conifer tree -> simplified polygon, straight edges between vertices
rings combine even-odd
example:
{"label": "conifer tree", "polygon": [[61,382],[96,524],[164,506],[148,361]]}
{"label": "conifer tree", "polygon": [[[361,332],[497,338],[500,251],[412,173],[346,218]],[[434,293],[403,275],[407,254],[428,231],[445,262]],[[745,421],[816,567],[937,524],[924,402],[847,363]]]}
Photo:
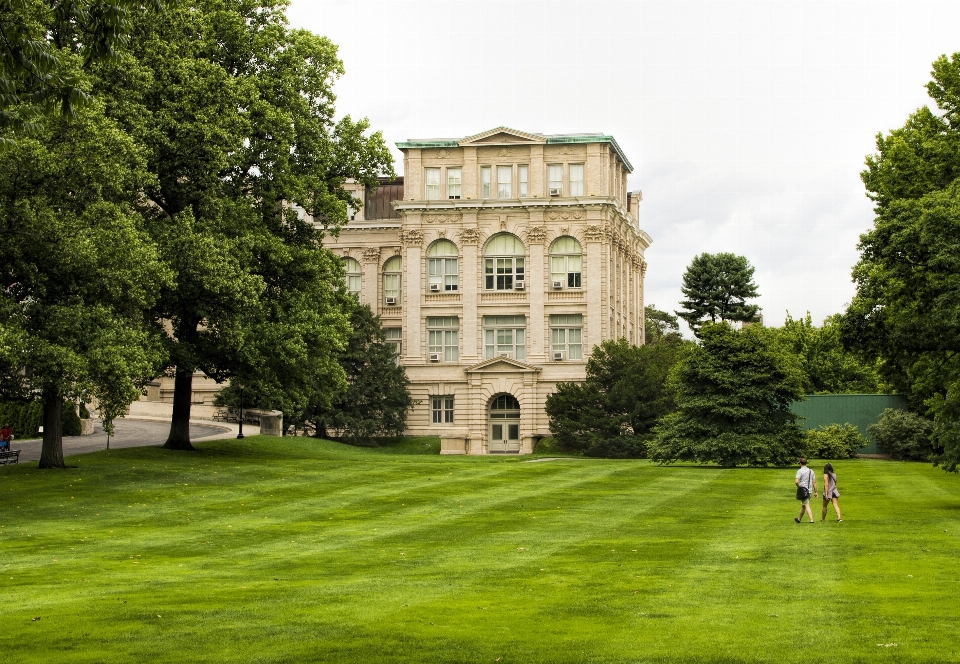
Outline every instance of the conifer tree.
{"label": "conifer tree", "polygon": [[747,300],[758,297],[759,293],[753,280],[754,270],[745,257],[729,253],[708,254],[704,253],[695,257],[683,276],[682,292],[687,298],[679,303],[685,310],[676,312],[696,334],[703,322],[740,321],[751,321],[759,310],[759,306],[747,304]]}

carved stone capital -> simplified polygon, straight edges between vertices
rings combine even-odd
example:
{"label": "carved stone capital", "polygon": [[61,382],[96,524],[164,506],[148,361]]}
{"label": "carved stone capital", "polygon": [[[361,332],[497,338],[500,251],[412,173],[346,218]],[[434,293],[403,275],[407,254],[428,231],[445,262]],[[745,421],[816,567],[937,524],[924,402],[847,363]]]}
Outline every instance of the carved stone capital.
{"label": "carved stone capital", "polygon": [[460,239],[463,244],[477,244],[480,239],[480,233],[478,229],[472,228],[467,228],[460,231],[459,235]]}
{"label": "carved stone capital", "polygon": [[526,233],[526,238],[529,243],[541,244],[545,242],[547,235],[546,228],[541,226],[534,226],[529,228]]}
{"label": "carved stone capital", "polygon": [[362,257],[365,262],[374,262],[379,263],[381,254],[381,250],[378,248],[367,248],[362,251]]}
{"label": "carved stone capital", "polygon": [[423,241],[423,232],[417,229],[405,230],[400,230],[400,238],[403,243],[407,245],[420,245]]}
{"label": "carved stone capital", "polygon": [[604,227],[597,225],[590,225],[585,228],[583,234],[585,241],[603,241],[606,233]]}

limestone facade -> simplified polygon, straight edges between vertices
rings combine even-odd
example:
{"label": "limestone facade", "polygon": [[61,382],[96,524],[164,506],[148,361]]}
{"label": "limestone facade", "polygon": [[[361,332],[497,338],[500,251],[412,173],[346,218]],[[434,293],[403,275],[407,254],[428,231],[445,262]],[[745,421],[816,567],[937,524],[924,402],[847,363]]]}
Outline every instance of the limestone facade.
{"label": "limestone facade", "polygon": [[356,183],[346,186],[367,203],[327,245],[347,262],[348,286],[379,315],[411,381],[414,398],[421,401],[408,418],[408,435],[440,435],[445,454],[530,453],[538,437],[550,435],[544,402],[559,381],[583,381],[589,351],[603,340],[622,337],[643,344],[645,250],[652,240],[638,225],[639,192],[627,192],[627,175],[633,168],[611,135],[536,135],[502,127],[461,139],[411,140],[397,144],[404,155],[404,180],[383,185],[378,192],[366,192]]}

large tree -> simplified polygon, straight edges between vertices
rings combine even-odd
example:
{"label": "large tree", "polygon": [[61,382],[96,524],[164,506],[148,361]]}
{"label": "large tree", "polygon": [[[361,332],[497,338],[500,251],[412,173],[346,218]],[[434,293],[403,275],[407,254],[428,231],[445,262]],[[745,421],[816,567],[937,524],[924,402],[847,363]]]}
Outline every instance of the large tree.
{"label": "large tree", "polygon": [[646,305],[644,308],[645,336],[644,340],[646,344],[658,343],[665,340],[671,340],[679,336],[679,326],[678,317],[665,311],[659,310],[653,305]]}
{"label": "large tree", "polygon": [[150,179],[142,156],[130,138],[92,104],[73,117],[42,121],[34,136],[20,139],[0,154],[0,204],[4,245],[0,289],[0,370],[5,387],[41,396],[44,408],[41,468],[63,467],[61,413],[64,401],[95,399],[116,409],[127,405],[139,395],[137,385],[153,375],[162,355],[144,319],[144,311],[155,302],[160,286],[170,283],[169,274],[158,260],[158,252],[144,231],[141,217],[135,213],[136,197]]}
{"label": "large tree", "polygon": [[335,431],[346,440],[355,442],[377,437],[401,436],[406,428],[406,417],[415,404],[409,392],[409,381],[403,368],[397,364],[394,347],[385,342],[385,335],[379,319],[368,306],[353,302],[350,317],[352,332],[346,347],[338,355],[338,360],[346,375],[346,387],[337,393],[319,381],[315,384],[314,395],[302,419],[313,424],[319,437],[325,438]]}
{"label": "large tree", "polygon": [[650,458],[665,463],[676,461],[714,462],[724,466],[749,465],[786,465],[803,453],[804,443],[795,415],[790,411],[790,404],[803,398],[802,375],[792,356],[784,351],[758,325],[736,330],[724,323],[707,323],[700,330],[700,343],[679,362],[670,380],[677,393],[678,409],[660,420],[650,447]]}
{"label": "large tree", "polygon": [[161,0],[0,0],[0,150],[16,143],[16,136],[40,131],[43,125],[42,118],[60,114],[72,116],[78,108],[92,101],[85,79],[85,69],[98,60],[116,57],[119,49],[126,43],[134,14],[159,7]]}
{"label": "large tree", "polygon": [[942,56],[933,63],[933,79],[926,87],[939,110],[923,107],[911,115],[903,127],[877,137],[877,153],[868,157],[862,178],[875,207],[874,228],[860,238],[861,257],[853,273],[858,290],[843,319],[842,339],[869,361],[877,360],[883,376],[898,389],[910,393],[914,407],[933,416],[935,445],[945,450],[938,460],[946,470],[956,471],[960,457],[960,254],[960,53],[949,58]]}
{"label": "large tree", "polygon": [[874,365],[861,359],[842,345],[840,336],[841,315],[828,316],[820,327],[815,326],[808,311],[805,318],[793,319],[789,314],[781,328],[766,328],[782,347],[798,361],[804,380],[803,387],[806,394],[875,393],[884,389]]}
{"label": "large tree", "polygon": [[747,304],[747,300],[758,297],[757,285],[753,282],[754,269],[745,257],[729,253],[708,254],[704,253],[695,257],[683,275],[682,292],[687,299],[680,302],[684,310],[675,312],[686,321],[696,335],[703,322],[749,321],[755,318],[760,306]]}
{"label": "large tree", "polygon": [[332,42],[286,25],[286,1],[195,0],[172,4],[159,13],[141,15],[135,22],[128,57],[100,68],[101,90],[110,100],[109,111],[145,146],[156,185],[146,189],[148,227],[176,278],[176,287],[164,290],[153,313],[161,328],[175,380],[173,419],[166,447],[190,450],[189,423],[193,375],[197,369],[218,381],[254,382],[269,401],[288,411],[303,409],[317,381],[337,389],[345,379],[335,355],[349,336],[341,262],[321,246],[322,234],[293,205],[334,232],[347,220],[347,206],[361,206],[341,186],[348,177],[375,186],[378,173],[392,173],[390,154],[379,133],[367,135],[367,121],[334,120],[333,82],[344,71]]}
{"label": "large tree", "polygon": [[637,347],[622,339],[605,341],[595,348],[587,363],[586,380],[581,383],[558,383],[556,392],[547,397],[546,406],[551,431],[561,449],[582,452],[591,456],[624,457],[644,456],[651,431],[657,420],[675,408],[674,388],[667,382],[668,374],[690,344],[675,336],[657,343]]}

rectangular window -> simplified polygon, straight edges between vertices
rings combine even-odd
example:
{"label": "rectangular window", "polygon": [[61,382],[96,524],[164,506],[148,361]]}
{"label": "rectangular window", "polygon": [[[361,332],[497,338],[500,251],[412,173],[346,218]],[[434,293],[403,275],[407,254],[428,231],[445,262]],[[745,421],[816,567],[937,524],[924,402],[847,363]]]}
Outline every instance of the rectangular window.
{"label": "rectangular window", "polygon": [[484,353],[485,359],[497,357],[505,353],[510,357],[521,360],[525,359],[525,316],[483,316],[484,340]]}
{"label": "rectangular window", "polygon": [[454,422],[454,396],[435,396],[431,398],[432,423],[437,424],[446,424]]}
{"label": "rectangular window", "polygon": [[438,353],[443,361],[458,361],[458,339],[459,319],[455,316],[450,317],[427,317],[428,353]]}
{"label": "rectangular window", "polygon": [[551,282],[559,282],[564,283],[567,288],[582,288],[582,257],[579,255],[558,255],[556,256],[551,256]]}
{"label": "rectangular window", "polygon": [[512,198],[512,166],[497,166],[498,198]]}
{"label": "rectangular window", "polygon": [[395,363],[399,364],[399,358],[401,354],[402,346],[401,338],[402,336],[402,328],[384,328],[385,338],[385,343],[394,350]]}
{"label": "rectangular window", "polygon": [[582,314],[570,314],[566,315],[550,315],[551,337],[551,351],[563,351],[566,359],[579,360],[583,358],[582,326]]}
{"label": "rectangular window", "polygon": [[555,189],[562,192],[562,181],[563,167],[559,164],[553,164],[547,166],[548,176],[548,189]]}
{"label": "rectangular window", "polygon": [[461,168],[447,168],[447,195],[448,199],[461,199]]}
{"label": "rectangular window", "polygon": [[447,292],[458,291],[458,258],[452,257],[450,258],[432,258],[428,259],[428,282],[440,284],[441,290]]}
{"label": "rectangular window", "polygon": [[426,200],[440,200],[440,168],[425,168],[425,196]]}
{"label": "rectangular window", "polygon": [[514,290],[516,282],[523,282],[525,277],[524,258],[518,257],[514,258],[484,258],[485,286],[486,290]]}
{"label": "rectangular window", "polygon": [[528,166],[524,165],[520,165],[518,168],[518,197],[528,197]]}
{"label": "rectangular window", "polygon": [[569,164],[569,196],[580,196],[584,195],[584,164]]}
{"label": "rectangular window", "polygon": [[489,166],[481,167],[481,194],[482,198],[487,199],[491,197],[491,169]]}

